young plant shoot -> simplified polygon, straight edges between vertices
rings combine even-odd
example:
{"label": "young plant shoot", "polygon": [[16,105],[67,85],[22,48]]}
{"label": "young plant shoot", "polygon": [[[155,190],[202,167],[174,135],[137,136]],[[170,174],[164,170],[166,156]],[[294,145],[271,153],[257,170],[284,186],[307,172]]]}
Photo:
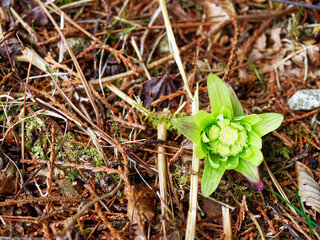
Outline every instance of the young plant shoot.
{"label": "young plant shoot", "polygon": [[200,110],[196,115],[172,119],[172,124],[184,135],[196,144],[195,153],[198,159],[205,158],[205,163],[201,186],[202,194],[206,197],[210,196],[216,189],[225,171],[231,169],[239,172],[247,178],[257,190],[261,191],[263,186],[259,173],[258,166],[263,162],[263,156],[261,151],[262,145],[262,141],[261,137],[278,128],[283,120],[282,114],[271,113],[244,115],[243,109],[232,88],[226,84],[217,76],[210,74],[207,81],[208,92],[212,109],[212,113],[208,113],[204,111]]}

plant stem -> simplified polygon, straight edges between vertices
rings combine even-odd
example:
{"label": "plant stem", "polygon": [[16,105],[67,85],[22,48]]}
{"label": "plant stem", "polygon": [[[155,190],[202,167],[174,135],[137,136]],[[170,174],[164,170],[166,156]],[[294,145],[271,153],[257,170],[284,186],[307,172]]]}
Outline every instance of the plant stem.
{"label": "plant stem", "polygon": [[170,49],[171,49],[173,55],[182,77],[186,91],[187,92],[190,99],[193,100],[192,94],[190,88],[187,78],[180,56],[180,51],[176,43],[174,35],[170,21],[167,9],[165,0],[159,0],[159,2],[161,9],[164,21],[166,28],[168,43],[171,47]]}
{"label": "plant stem", "polygon": [[[166,239],[166,221],[165,223],[166,218],[166,214],[167,194],[167,167],[166,158],[165,154],[162,153],[166,151],[163,146],[158,146],[158,166],[159,186],[161,199],[161,203],[162,223],[163,229],[164,239]],[[167,138],[167,128],[166,121],[161,121],[163,122],[158,123],[157,129],[158,133],[158,139],[161,140],[165,141]]]}
{"label": "plant stem", "polygon": [[127,95],[119,89],[113,85],[111,84],[106,84],[105,86],[111,91],[117,95],[117,96],[121,98],[129,104],[134,107],[138,110],[143,114],[147,116],[150,116],[151,114],[151,112],[147,109],[141,105],[139,104],[134,100]]}
{"label": "plant stem", "polygon": [[227,240],[231,240],[233,239],[232,235],[231,218],[229,208],[222,206],[222,215],[223,223],[224,239]]}
{"label": "plant stem", "polygon": [[[185,240],[193,240],[195,237],[195,231],[196,217],[197,205],[198,183],[198,176],[197,174],[193,174],[191,175],[190,184],[190,189],[189,208],[187,220],[186,236]],[[193,144],[192,168],[192,172],[194,172],[198,173],[199,169],[199,160],[195,155],[195,144]],[[198,85],[194,96],[194,100],[192,103],[192,114],[194,115],[198,112],[199,108],[198,89]]]}

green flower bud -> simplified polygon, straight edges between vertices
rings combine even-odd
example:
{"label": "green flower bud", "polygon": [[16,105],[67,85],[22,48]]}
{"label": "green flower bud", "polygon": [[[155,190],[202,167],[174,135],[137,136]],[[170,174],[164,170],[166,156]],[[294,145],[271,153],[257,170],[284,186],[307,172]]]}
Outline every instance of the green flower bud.
{"label": "green flower bud", "polygon": [[216,125],[213,125],[209,128],[207,136],[210,141],[209,146],[213,153],[217,154],[223,158],[231,156],[235,156],[241,152],[246,144],[248,139],[247,133],[246,132],[241,124],[236,122],[232,122],[228,119],[224,119],[222,120],[218,120]]}
{"label": "green flower bud", "polygon": [[219,136],[220,128],[218,126],[214,125],[213,125],[210,129],[208,133],[208,137],[210,141],[211,139],[211,141],[217,139]]}
{"label": "green flower bud", "polygon": [[224,126],[220,131],[219,135],[219,139],[221,143],[228,146],[234,144],[238,138],[238,131],[230,126]]}

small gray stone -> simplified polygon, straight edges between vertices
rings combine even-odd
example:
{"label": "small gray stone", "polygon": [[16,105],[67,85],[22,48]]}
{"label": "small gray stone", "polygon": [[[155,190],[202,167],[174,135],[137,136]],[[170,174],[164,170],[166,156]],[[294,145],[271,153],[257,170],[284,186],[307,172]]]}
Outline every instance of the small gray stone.
{"label": "small gray stone", "polygon": [[[90,46],[90,41],[84,38],[78,37],[71,37],[66,39],[71,49],[74,54],[74,55],[78,55],[79,53],[83,51],[88,47]],[[63,46],[63,54],[64,58],[69,58],[70,56],[70,55],[65,44]],[[58,42],[58,48],[59,46],[60,42],[59,44]]]}
{"label": "small gray stone", "polygon": [[288,105],[291,110],[312,110],[320,107],[320,89],[306,89],[302,90],[298,90],[288,101]]}

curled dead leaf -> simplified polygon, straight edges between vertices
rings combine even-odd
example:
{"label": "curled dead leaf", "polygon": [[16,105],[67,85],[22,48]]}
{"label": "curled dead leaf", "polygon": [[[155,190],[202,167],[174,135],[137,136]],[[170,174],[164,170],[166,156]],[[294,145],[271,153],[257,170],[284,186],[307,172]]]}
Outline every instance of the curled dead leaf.
{"label": "curled dead leaf", "polygon": [[295,169],[297,174],[298,185],[299,189],[299,195],[303,203],[304,201],[306,205],[311,207],[312,208],[316,211],[320,213],[320,187],[318,183],[314,180],[312,172],[307,166],[297,161],[295,165]]}
{"label": "curled dead leaf", "polygon": [[128,199],[128,203],[127,212],[128,217],[132,220],[133,223],[137,223],[136,216],[134,212],[134,207],[132,206],[136,204],[136,205],[140,211],[141,214],[144,220],[148,220],[151,223],[154,217],[154,200],[155,196],[153,191],[148,188],[143,187],[141,188],[136,189],[136,194],[137,202],[132,202],[129,197]]}
{"label": "curled dead leaf", "polygon": [[[23,48],[23,47],[20,42],[17,38],[12,37],[12,38],[7,39],[6,42],[7,48],[10,55],[16,55],[20,54],[20,52]],[[2,56],[5,60],[6,59],[8,58],[8,54],[5,47],[5,44],[2,42],[0,45],[0,59]]]}
{"label": "curled dead leaf", "polygon": [[272,41],[273,39],[274,43],[274,48],[276,49],[280,49],[282,47],[281,36],[280,37],[281,32],[281,28],[275,28],[271,30],[271,35],[270,37]]}
{"label": "curled dead leaf", "polygon": [[43,10],[41,6],[37,6],[37,7],[32,8],[26,11],[25,13],[26,17],[26,21],[31,25],[33,24],[35,26],[47,26],[45,25],[49,24],[49,20],[47,16]]}
{"label": "curled dead leaf", "polygon": [[[154,77],[144,83],[144,86],[141,97],[144,106],[150,109],[153,109],[152,102],[158,99],[163,96],[169,95],[175,93],[177,90],[177,86],[175,85],[174,80],[176,78],[176,74],[169,74],[167,73],[162,76],[158,77]],[[172,98],[174,99],[169,99],[162,102],[155,107],[156,111],[157,111],[178,103],[178,99],[176,98]]]}
{"label": "curled dead leaf", "polygon": [[16,176],[16,169],[12,163],[10,162],[7,164],[5,168],[3,168],[4,163],[2,158],[0,158],[0,195],[6,194],[10,194],[14,192],[15,188],[15,183],[14,179]]}

